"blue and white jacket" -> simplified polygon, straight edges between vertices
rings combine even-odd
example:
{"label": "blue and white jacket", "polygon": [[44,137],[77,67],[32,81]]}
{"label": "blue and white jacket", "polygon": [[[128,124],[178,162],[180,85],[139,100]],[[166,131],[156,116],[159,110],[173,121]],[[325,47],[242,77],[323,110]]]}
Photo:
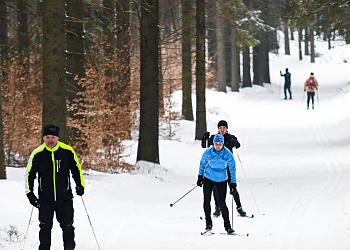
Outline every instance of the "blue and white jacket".
{"label": "blue and white jacket", "polygon": [[227,167],[228,167],[230,172],[231,178],[231,183],[236,183],[236,164],[233,155],[230,150],[225,147],[219,152],[214,152],[214,147],[209,147],[211,148],[206,149],[202,156],[200,163],[199,171],[199,175],[203,175],[207,178],[215,182],[222,182],[228,180]]}

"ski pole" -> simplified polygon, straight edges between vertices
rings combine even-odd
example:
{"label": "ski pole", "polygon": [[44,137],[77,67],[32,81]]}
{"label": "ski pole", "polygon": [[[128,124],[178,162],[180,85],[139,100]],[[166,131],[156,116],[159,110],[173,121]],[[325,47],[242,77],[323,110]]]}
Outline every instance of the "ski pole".
{"label": "ski pole", "polygon": [[232,207],[232,212],[231,210],[232,214],[232,230],[234,228],[233,225],[234,224],[233,219],[234,221],[233,212],[233,207],[234,209],[233,201],[234,199],[232,194],[232,203],[231,201]]}
{"label": "ski pole", "polygon": [[247,182],[249,186],[251,193],[257,208],[260,214],[261,214],[260,210],[258,206],[255,198],[253,193],[248,179],[242,164],[240,158],[236,149],[235,147],[235,150],[238,158],[243,171]]}
{"label": "ski pole", "polygon": [[319,102],[318,91],[318,90],[316,87],[317,98],[318,106],[320,110]]}
{"label": "ski pole", "polygon": [[194,187],[184,195],[175,202],[171,204],[170,203],[170,207],[172,207],[174,205],[183,198],[195,189],[197,186]]}
{"label": "ski pole", "polygon": [[84,202],[83,197],[81,197],[82,202],[84,206],[88,219],[91,226],[92,230],[94,236],[99,250],[100,250],[100,246],[99,245],[94,231],[90,218]]}
{"label": "ski pole", "polygon": [[34,206],[32,206],[32,208],[30,216],[28,225],[24,239],[23,246],[23,250],[25,249],[24,246],[25,248],[25,244],[29,228],[32,216],[33,210],[34,210]]}

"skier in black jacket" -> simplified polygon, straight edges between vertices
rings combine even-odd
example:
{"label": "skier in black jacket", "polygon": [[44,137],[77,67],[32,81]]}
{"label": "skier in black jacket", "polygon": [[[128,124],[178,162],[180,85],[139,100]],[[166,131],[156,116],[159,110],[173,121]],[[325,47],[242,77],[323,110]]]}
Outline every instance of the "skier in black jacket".
{"label": "skier in black jacket", "polygon": [[[39,216],[40,226],[39,239],[40,241],[39,250],[49,250],[51,245],[51,232],[53,221],[53,216],[56,212],[56,217],[62,229],[63,233],[64,250],[72,250],[75,248],[73,219],[74,215],[73,204],[73,196],[70,181],[70,172],[76,184],[76,194],[82,196],[85,188],[80,162],[73,148],[59,141],[59,127],[51,124],[44,127],[43,135],[44,143],[33,151],[28,162],[25,182],[26,194],[31,204],[39,209]],[[38,188],[39,200],[34,193],[34,181],[38,174]]]}
{"label": "skier in black jacket", "polygon": [[284,89],[284,93],[285,97],[284,99],[287,99],[287,90],[288,90],[290,98],[288,99],[292,99],[291,90],[291,72],[290,74],[288,68],[285,69],[286,73],[284,74],[283,75],[281,71],[280,70],[280,75],[284,77],[285,77]]}
{"label": "skier in black jacket", "polygon": [[[226,147],[232,152],[234,146],[237,150],[240,146],[240,144],[235,136],[230,134],[227,132],[228,126],[227,122],[225,120],[221,120],[218,124],[218,130],[219,130],[218,134],[222,134],[224,137],[224,146]],[[246,216],[246,212],[243,209],[240,201],[240,197],[238,193],[238,191],[236,191],[233,195],[236,205],[236,209],[238,213],[242,216]],[[213,145],[213,139],[215,135],[210,136],[210,132],[206,132],[203,136],[202,143],[202,147],[205,148],[210,146]],[[220,207],[218,201],[218,196],[217,191],[214,187],[213,193],[215,202],[215,212],[212,214],[217,217],[220,216],[221,212]],[[230,176],[229,170],[228,172],[229,176]],[[208,142],[206,146],[206,144],[207,140]]]}

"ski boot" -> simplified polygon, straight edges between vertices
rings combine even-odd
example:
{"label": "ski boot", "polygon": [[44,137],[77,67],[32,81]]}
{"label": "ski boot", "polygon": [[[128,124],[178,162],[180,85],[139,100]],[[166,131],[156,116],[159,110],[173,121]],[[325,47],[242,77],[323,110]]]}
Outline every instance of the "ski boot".
{"label": "ski boot", "polygon": [[206,226],[205,230],[210,231],[211,231],[212,227],[212,220],[210,219],[208,220],[206,220]]}
{"label": "ski boot", "polygon": [[221,210],[219,206],[215,206],[215,213],[214,211],[213,216],[218,217],[221,215]]}
{"label": "ski boot", "polygon": [[227,233],[228,234],[234,234],[234,230],[232,229],[229,221],[224,221],[224,226]]}
{"label": "ski boot", "polygon": [[243,217],[246,216],[246,212],[241,208],[243,207],[239,207],[236,209],[237,211],[240,215],[241,216]]}

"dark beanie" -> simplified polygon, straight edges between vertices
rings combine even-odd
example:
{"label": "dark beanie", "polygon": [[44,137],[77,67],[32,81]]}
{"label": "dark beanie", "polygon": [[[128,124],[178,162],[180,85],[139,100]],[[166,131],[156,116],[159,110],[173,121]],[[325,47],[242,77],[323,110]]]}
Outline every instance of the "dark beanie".
{"label": "dark beanie", "polygon": [[52,124],[51,124],[44,126],[43,135],[43,136],[47,135],[51,135],[59,137],[59,129],[60,129],[59,127]]}
{"label": "dark beanie", "polygon": [[310,75],[314,75],[313,71],[312,73],[311,71]]}
{"label": "dark beanie", "polygon": [[220,120],[218,124],[218,128],[221,126],[225,126],[228,130],[228,125],[226,121],[224,120]]}

